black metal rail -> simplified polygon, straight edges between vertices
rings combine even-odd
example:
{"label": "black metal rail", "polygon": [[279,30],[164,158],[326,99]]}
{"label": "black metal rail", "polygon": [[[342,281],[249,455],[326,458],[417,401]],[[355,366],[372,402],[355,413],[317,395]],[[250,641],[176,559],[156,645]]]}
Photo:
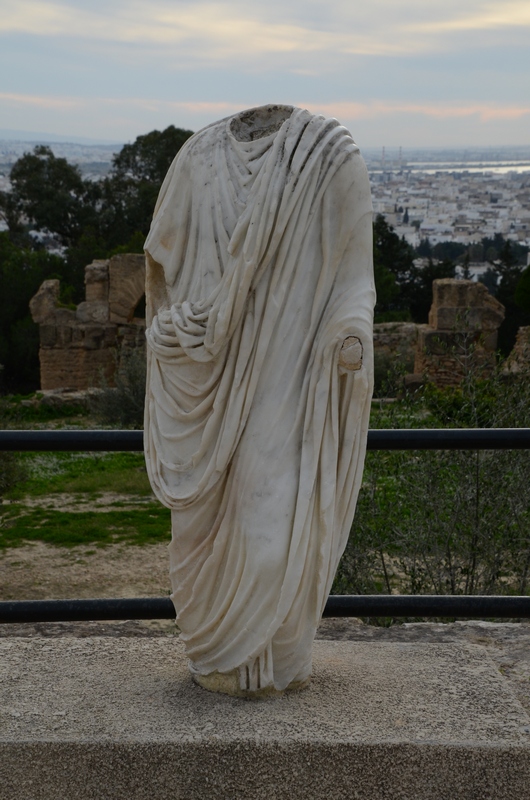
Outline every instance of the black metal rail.
{"label": "black metal rail", "polygon": [[[402,617],[491,618],[530,619],[530,596],[522,596],[376,595],[353,596],[348,595],[333,595],[328,598],[323,617]],[[175,619],[175,612],[171,600],[167,597],[155,598],[19,601],[0,601],[0,623],[27,623],[148,619]]]}
{"label": "black metal rail", "polygon": [[[368,431],[368,450],[420,450],[443,449],[447,450],[464,449],[470,450],[519,449],[530,449],[530,428],[494,428],[490,429],[377,429]],[[143,451],[143,431],[127,430],[5,430],[0,432],[0,450],[9,451]]]}
{"label": "black metal rail", "polygon": [[13,451],[143,451],[143,431],[128,430],[4,430],[0,432],[0,450]]}

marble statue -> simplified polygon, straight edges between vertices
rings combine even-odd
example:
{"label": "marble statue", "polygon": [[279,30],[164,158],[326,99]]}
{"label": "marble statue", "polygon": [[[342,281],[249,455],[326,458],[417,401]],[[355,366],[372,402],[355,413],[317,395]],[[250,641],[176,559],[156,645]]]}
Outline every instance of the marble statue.
{"label": "marble statue", "polygon": [[292,106],[270,105],[245,111],[206,127],[188,140],[176,157],[161,188],[146,246],[148,369],[144,450],[151,484],[159,500],[172,510],[172,540],[169,548],[172,595],[193,678],[206,688],[249,697],[304,687],[310,679],[312,643],[352,522],[363,469],[372,387],[372,320],[375,297],[372,261],[372,212],[367,169],[349,132],[337,122]]}

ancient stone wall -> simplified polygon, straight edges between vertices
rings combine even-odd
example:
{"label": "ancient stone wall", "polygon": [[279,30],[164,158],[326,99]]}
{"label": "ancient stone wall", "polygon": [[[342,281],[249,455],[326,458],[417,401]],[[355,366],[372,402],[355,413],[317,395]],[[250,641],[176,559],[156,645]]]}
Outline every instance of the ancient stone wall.
{"label": "ancient stone wall", "polygon": [[73,310],[59,307],[60,284],[58,280],[45,281],[30,302],[31,315],[40,327],[40,366],[42,390],[68,389],[83,390],[104,384],[113,385],[115,374],[121,360],[131,351],[145,348],[145,319],[135,316],[135,311],[145,292],[145,264],[143,256],[134,254],[116,255],[108,260],[98,260],[87,266],[85,271],[86,299]]}
{"label": "ancient stone wall", "polygon": [[414,362],[419,331],[422,326],[412,322],[388,322],[374,324],[373,329],[374,356],[376,362],[388,363],[390,367],[390,361],[398,359],[407,369],[412,369]]}
{"label": "ancient stone wall", "polygon": [[518,374],[525,372],[530,373],[530,326],[519,327],[515,344],[513,349],[505,363],[505,373]]}
{"label": "ancient stone wall", "polygon": [[[73,310],[59,306],[60,285],[58,280],[45,280],[29,304],[33,318],[40,326],[40,351],[41,389],[45,391],[61,389],[83,390],[107,384],[112,385],[121,360],[130,352],[145,349],[145,319],[134,314],[145,292],[145,264],[143,255],[125,254],[94,262],[85,268],[86,299]],[[487,290],[483,284],[465,280],[444,279],[433,281],[433,301],[427,326],[404,321],[374,324],[374,351],[376,362],[386,363],[396,359],[415,372],[409,378],[419,383],[426,378],[438,385],[457,385],[471,362],[486,374],[494,365],[498,328],[504,317],[504,308]],[[530,368],[530,327],[520,329],[515,347],[507,362],[506,371],[515,372]]]}
{"label": "ancient stone wall", "polygon": [[425,378],[439,386],[458,385],[470,368],[477,370],[479,374],[486,375],[492,370],[496,362],[497,331],[504,318],[504,306],[496,300],[481,282],[446,278],[433,281],[433,301],[429,315],[429,325],[419,327],[414,370],[415,375]]}

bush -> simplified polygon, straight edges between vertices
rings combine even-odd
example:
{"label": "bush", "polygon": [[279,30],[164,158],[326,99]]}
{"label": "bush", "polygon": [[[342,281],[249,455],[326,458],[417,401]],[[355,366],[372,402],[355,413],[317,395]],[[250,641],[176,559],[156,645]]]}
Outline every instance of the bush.
{"label": "bush", "polygon": [[133,350],[122,354],[115,379],[116,387],[105,387],[91,400],[91,411],[100,422],[107,425],[120,425],[121,427],[141,429],[143,427],[146,377],[146,364],[145,351]]}
{"label": "bush", "polygon": [[19,483],[24,481],[27,477],[26,471],[18,459],[17,454],[12,452],[0,451],[0,503],[6,493],[16,486]]}
{"label": "bush", "polygon": [[[23,481],[27,478],[27,474],[19,459],[18,454],[0,450],[0,505],[5,494],[19,483]],[[4,399],[0,397],[0,431],[9,425],[9,411],[8,404]],[[3,369],[0,365],[0,371]]]}
{"label": "bush", "polygon": [[[338,571],[333,592],[346,593],[519,594],[529,593],[530,580],[530,452],[515,450],[485,451],[375,451],[368,454],[352,532]],[[371,421],[371,427],[520,427],[528,425],[530,405],[530,375],[504,377],[500,368],[487,380],[475,376],[471,370],[459,388],[439,389],[427,387],[422,397],[408,397],[383,406]]]}

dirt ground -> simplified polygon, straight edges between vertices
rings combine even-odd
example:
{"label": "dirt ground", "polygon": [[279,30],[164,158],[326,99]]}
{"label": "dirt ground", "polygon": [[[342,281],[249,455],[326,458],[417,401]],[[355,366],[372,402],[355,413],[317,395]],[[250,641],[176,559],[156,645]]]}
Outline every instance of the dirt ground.
{"label": "dirt ground", "polygon": [[118,544],[105,547],[83,546],[69,548],[53,546],[36,541],[20,547],[0,551],[0,600],[66,599],[71,598],[160,596],[169,594],[168,556],[166,544],[137,546]]}
{"label": "dirt ground", "polygon": [[[113,492],[105,492],[94,498],[80,499],[79,495],[67,493],[56,493],[43,496],[31,497],[26,497],[21,501],[12,501],[19,505],[23,505],[29,508],[41,508],[66,512],[104,512],[114,510],[119,506],[119,511],[134,510],[142,506],[156,501],[154,495],[143,496],[129,495]],[[4,505],[9,505],[9,501],[4,501]]]}
{"label": "dirt ground", "polygon": [[[41,542],[29,542],[23,546],[0,551],[0,600],[67,599],[72,598],[161,596],[169,593],[167,545],[163,544],[136,546],[120,544],[106,546],[86,545],[71,548],[54,546]],[[100,513],[113,510],[127,511],[137,509],[155,500],[153,495],[142,496],[105,492],[94,498],[65,493],[57,493],[14,501],[19,507],[40,508],[74,513],[87,512]],[[11,502],[3,500],[6,506]]]}

